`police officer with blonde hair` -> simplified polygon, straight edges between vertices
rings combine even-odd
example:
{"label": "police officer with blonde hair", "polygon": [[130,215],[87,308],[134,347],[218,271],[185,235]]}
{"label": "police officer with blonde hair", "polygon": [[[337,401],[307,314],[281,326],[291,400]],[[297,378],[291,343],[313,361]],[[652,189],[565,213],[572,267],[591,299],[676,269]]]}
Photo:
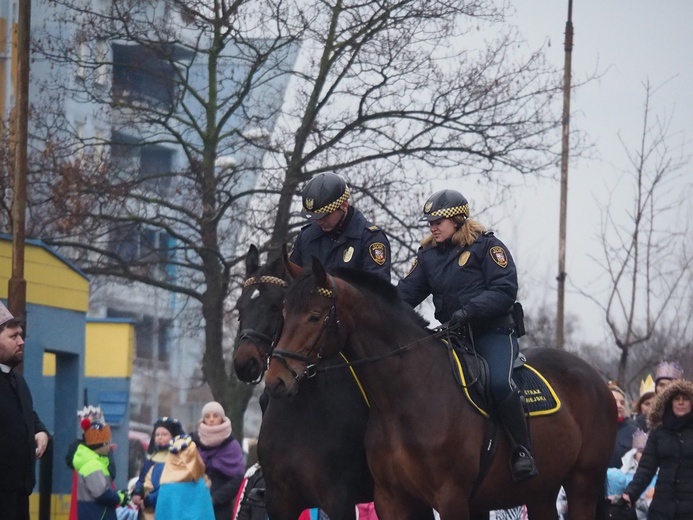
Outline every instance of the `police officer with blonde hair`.
{"label": "police officer with blonde hair", "polygon": [[350,192],[348,185],[341,177],[333,173],[321,173],[312,178],[306,185],[302,193],[302,215],[311,222],[301,229],[295,241],[289,260],[300,266],[309,266],[313,256],[320,260],[328,271],[341,267],[368,271],[381,277],[389,282],[391,263],[389,242],[384,232],[367,220],[364,214],[349,204]]}
{"label": "police officer with blonde hair", "polygon": [[511,378],[513,364],[519,353],[518,336],[522,328],[513,315],[518,288],[517,273],[513,259],[505,245],[477,221],[470,218],[468,200],[458,191],[447,189],[435,193],[425,203],[420,221],[428,221],[430,233],[423,241],[410,272],[397,286],[400,297],[414,308],[429,295],[433,296],[436,318],[442,323],[449,322],[450,328],[471,332],[475,349],[488,363],[490,388],[495,409],[509,436],[512,447],[511,469],[514,480],[521,480],[538,474],[530,449],[529,434],[521,397]]}

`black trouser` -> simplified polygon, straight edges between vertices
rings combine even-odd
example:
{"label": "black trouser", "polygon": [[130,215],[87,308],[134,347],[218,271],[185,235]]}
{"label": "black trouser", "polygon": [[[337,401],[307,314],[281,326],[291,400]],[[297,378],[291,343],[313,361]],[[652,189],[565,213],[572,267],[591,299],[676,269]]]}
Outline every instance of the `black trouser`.
{"label": "black trouser", "polygon": [[5,520],[30,520],[29,511],[29,496],[24,491],[18,492],[4,491],[0,491],[0,519]]}

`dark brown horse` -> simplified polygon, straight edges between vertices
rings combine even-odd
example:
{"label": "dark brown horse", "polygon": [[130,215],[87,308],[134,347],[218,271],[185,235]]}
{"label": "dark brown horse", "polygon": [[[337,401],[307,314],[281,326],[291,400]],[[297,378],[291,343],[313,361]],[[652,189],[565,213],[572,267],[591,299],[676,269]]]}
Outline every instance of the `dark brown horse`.
{"label": "dark brown horse", "polygon": [[[340,369],[335,376],[322,374],[301,384],[301,392],[292,399],[271,399],[263,418],[258,441],[258,454],[267,485],[266,500],[269,517],[273,520],[296,520],[303,509],[320,506],[332,520],[354,519],[354,504],[373,501],[373,479],[368,469],[363,440],[368,416],[367,403],[348,369]],[[246,283],[237,304],[241,331],[234,355],[234,367],[239,379],[248,382],[258,382],[263,377],[273,340],[280,326],[287,275],[282,258],[261,266],[257,249],[252,245],[246,257]],[[429,509],[426,518],[433,518]]]}
{"label": "dark brown horse", "polygon": [[578,357],[552,348],[526,351],[527,360],[550,381],[563,406],[554,415],[531,418],[533,450],[540,474],[521,482],[512,481],[509,465],[509,448],[504,439],[480,487],[471,495],[479,469],[485,419],[471,407],[453,376],[447,352],[423,325],[419,316],[397,297],[395,288],[368,274],[340,271],[329,277],[320,263],[314,260],[313,271],[302,276],[288,289],[284,310],[284,326],[266,376],[266,385],[275,397],[290,397],[300,395],[306,374],[321,369],[321,362],[343,351],[351,360],[364,361],[356,369],[371,402],[370,418],[365,439],[369,465],[375,479],[375,501],[380,520],[411,520],[421,518],[412,504],[422,501],[439,511],[442,520],[468,520],[472,513],[526,504],[531,519],[557,519],[555,500],[561,484],[566,488],[571,520],[593,520],[596,515],[617,426],[614,400],[598,373]]}

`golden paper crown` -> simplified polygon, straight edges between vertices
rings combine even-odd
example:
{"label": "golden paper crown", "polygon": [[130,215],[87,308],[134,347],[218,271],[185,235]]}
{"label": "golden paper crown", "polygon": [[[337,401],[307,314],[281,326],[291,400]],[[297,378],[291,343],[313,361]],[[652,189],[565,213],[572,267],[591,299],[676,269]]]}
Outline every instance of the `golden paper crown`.
{"label": "golden paper crown", "polygon": [[641,397],[647,393],[654,393],[655,389],[655,383],[651,375],[649,373],[648,376],[640,382],[639,396]]}

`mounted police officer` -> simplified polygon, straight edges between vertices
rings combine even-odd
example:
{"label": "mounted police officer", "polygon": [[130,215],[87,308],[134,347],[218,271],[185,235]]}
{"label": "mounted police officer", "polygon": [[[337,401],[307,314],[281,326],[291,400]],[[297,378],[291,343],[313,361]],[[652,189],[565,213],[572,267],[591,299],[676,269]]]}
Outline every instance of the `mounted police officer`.
{"label": "mounted police officer", "polygon": [[368,271],[390,281],[390,273],[391,263],[389,242],[384,232],[367,220],[362,212],[349,205],[350,190],[345,181],[338,175],[331,173],[323,173],[317,175],[306,184],[302,194],[302,216],[312,221],[302,228],[295,241],[289,260],[302,267],[310,262],[313,255],[325,265],[328,271],[338,267],[343,267]]}
{"label": "mounted police officer", "polygon": [[518,289],[517,274],[514,262],[506,246],[478,222],[469,218],[468,200],[459,192],[447,189],[434,193],[424,205],[421,221],[428,221],[431,233],[423,241],[410,272],[397,284],[398,291],[403,300],[415,307],[432,293],[436,319],[442,323],[449,322],[450,327],[470,329],[476,351],[488,362],[490,387],[495,408],[509,435],[513,449],[511,464],[513,479],[520,480],[538,474],[530,449],[528,429],[520,396],[511,379],[513,364],[519,352],[513,309]]}

